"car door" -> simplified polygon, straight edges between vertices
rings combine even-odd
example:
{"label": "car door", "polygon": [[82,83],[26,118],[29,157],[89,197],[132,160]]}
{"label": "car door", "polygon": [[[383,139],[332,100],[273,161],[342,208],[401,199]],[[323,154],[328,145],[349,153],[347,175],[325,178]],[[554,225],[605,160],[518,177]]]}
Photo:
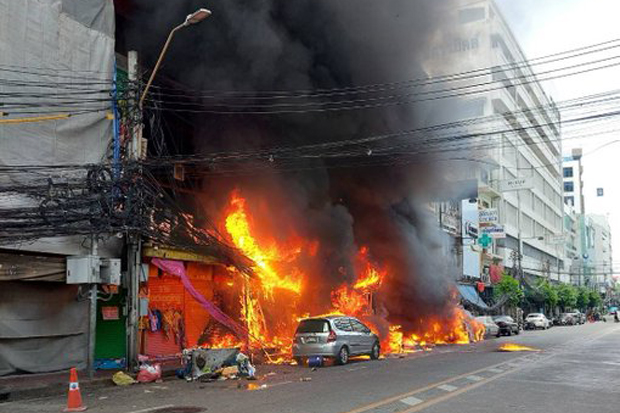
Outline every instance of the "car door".
{"label": "car door", "polygon": [[347,346],[352,354],[354,350],[355,346],[354,342],[355,340],[355,334],[351,324],[349,318],[340,318],[333,321],[334,326],[339,330],[337,334],[339,338],[339,342]]}
{"label": "car door", "polygon": [[366,326],[356,319],[352,318],[350,319],[353,330],[353,334],[355,338],[355,354],[363,354],[370,353],[371,349],[373,343],[371,341],[372,335],[370,330]]}

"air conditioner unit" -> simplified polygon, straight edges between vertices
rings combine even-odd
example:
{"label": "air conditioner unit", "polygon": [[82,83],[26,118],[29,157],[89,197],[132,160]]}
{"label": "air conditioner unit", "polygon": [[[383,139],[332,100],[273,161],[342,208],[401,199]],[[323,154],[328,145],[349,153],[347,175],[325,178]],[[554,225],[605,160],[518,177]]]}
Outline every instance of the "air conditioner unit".
{"label": "air conditioner unit", "polygon": [[100,271],[101,260],[98,256],[88,255],[86,256],[73,256],[67,257],[66,265],[67,284],[88,284],[99,283],[101,282]]}

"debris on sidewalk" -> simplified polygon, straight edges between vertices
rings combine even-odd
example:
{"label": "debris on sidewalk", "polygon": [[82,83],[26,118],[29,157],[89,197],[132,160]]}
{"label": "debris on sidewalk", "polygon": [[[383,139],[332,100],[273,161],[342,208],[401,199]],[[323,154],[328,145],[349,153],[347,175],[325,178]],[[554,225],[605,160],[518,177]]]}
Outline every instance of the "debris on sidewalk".
{"label": "debris on sidewalk", "polygon": [[307,382],[312,381],[312,378],[310,377],[301,377],[300,380],[302,382]]}
{"label": "debris on sidewalk", "polygon": [[137,377],[138,382],[143,383],[147,383],[154,382],[161,379],[162,375],[162,370],[160,364],[151,365],[144,363],[140,366],[140,370]]}
{"label": "debris on sidewalk", "polygon": [[116,385],[121,386],[131,385],[137,383],[137,381],[132,377],[122,371],[119,371],[112,376],[112,380]]}

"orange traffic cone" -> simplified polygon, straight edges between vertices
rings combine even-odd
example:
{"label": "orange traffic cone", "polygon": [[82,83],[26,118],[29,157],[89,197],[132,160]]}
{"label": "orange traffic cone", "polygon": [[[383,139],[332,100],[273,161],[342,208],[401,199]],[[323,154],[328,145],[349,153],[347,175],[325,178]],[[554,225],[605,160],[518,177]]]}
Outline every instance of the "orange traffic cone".
{"label": "orange traffic cone", "polygon": [[71,368],[70,373],[70,382],[69,386],[67,407],[62,411],[67,412],[82,412],[88,408],[82,404],[82,400],[81,393],[79,388],[78,377],[76,368]]}

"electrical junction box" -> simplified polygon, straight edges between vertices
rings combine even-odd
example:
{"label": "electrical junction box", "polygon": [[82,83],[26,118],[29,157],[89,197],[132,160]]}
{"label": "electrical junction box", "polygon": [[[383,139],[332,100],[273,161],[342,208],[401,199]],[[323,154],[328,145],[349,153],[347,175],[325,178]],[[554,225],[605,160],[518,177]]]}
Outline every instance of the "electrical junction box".
{"label": "electrical junction box", "polygon": [[121,284],[121,260],[117,258],[101,258],[100,274],[101,284],[117,285],[117,286]]}
{"label": "electrical junction box", "polygon": [[86,256],[73,256],[67,257],[66,266],[67,284],[88,284],[99,283],[101,282],[100,273],[100,259],[98,256],[88,255]]}

